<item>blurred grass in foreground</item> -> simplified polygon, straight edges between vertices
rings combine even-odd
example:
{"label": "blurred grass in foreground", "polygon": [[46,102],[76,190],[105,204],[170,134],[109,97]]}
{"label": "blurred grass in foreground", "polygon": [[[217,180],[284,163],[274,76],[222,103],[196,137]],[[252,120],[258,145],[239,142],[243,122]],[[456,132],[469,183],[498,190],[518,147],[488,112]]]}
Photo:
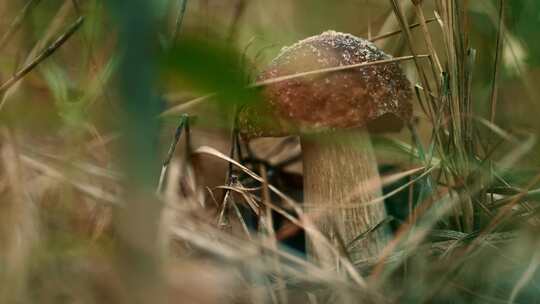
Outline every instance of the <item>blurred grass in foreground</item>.
{"label": "blurred grass in foreground", "polygon": [[[535,1],[415,1],[345,1],[338,6],[327,1],[294,1],[286,2],[230,0],[128,1],[26,1],[0,2],[0,121],[0,303],[109,303],[130,302],[213,303],[432,303],[534,303],[538,301],[540,162],[537,137],[540,133],[537,79],[540,59],[539,41],[535,40],[540,4]],[[384,174],[386,203],[399,204],[403,216],[390,219],[398,230],[383,259],[351,261],[340,255],[335,270],[322,269],[279,241],[306,227],[301,204],[301,171],[298,142],[293,139],[260,140],[246,145],[231,134],[235,112],[243,104],[261,101],[257,89],[249,88],[257,74],[282,46],[329,28],[368,38],[400,30],[376,42],[392,55],[431,54],[431,63],[402,63],[416,90],[415,111],[416,123],[396,137],[374,138],[380,164],[390,165]],[[160,169],[181,114],[195,115],[189,130],[183,132],[160,192],[155,194]]]}

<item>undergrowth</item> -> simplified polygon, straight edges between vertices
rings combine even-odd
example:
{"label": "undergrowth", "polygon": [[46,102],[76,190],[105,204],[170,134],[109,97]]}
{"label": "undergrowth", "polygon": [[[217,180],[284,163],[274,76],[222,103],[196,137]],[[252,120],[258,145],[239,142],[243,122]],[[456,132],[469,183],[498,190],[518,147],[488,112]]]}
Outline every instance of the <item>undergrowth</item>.
{"label": "undergrowth", "polygon": [[[534,83],[539,56],[533,30],[538,24],[533,2],[428,0],[422,1],[344,1],[342,7],[324,0],[282,4],[259,1],[129,1],[30,1],[0,4],[0,69],[0,302],[5,303],[140,303],[145,302],[208,303],[536,303],[538,299],[540,167],[538,161],[538,90]],[[256,83],[256,77],[280,47],[321,30],[336,29],[367,38],[395,57],[411,81],[414,94],[414,118],[398,136],[373,136],[384,188],[383,198],[391,216],[359,238],[385,226],[392,227],[392,239],[379,256],[364,260],[350,260],[345,248],[329,244],[303,208],[301,154],[298,138],[292,137],[248,141],[237,133],[235,117],[241,107],[260,98],[260,88],[285,80],[335,72],[327,69]],[[330,269],[306,258],[304,252],[305,232],[329,246],[336,263]]]}

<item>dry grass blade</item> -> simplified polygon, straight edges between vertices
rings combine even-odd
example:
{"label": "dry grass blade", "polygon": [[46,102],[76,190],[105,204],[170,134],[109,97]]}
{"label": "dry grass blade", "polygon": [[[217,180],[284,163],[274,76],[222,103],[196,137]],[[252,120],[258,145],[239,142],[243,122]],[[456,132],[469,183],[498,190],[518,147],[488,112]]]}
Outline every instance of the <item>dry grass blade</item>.
{"label": "dry grass blade", "polygon": [[494,66],[492,80],[491,96],[490,111],[490,122],[493,123],[495,122],[496,108],[497,104],[498,86],[498,82],[500,70],[500,59],[502,55],[502,49],[504,29],[505,4],[505,0],[499,0],[499,6],[498,19],[499,21],[497,31],[497,38],[496,45]]}
{"label": "dry grass blade", "polygon": [[[193,228],[186,225],[171,227],[171,231],[176,239],[184,240],[206,251],[216,255],[224,259],[229,262],[237,263],[243,265],[247,263],[257,271],[273,273],[273,268],[265,266],[267,260],[266,255],[261,253],[270,252],[276,254],[287,262],[282,264],[282,269],[289,275],[296,279],[309,282],[320,282],[329,283],[335,280],[347,284],[334,274],[319,268],[303,259],[291,254],[284,250],[275,250],[263,242],[239,240],[227,234],[208,226],[204,226],[200,223],[194,223]],[[184,224],[190,224],[187,220]]]}
{"label": "dry grass blade", "polygon": [[[252,88],[263,87],[267,85],[299,78],[316,75],[341,71],[345,70],[365,67],[369,66],[378,65],[401,61],[411,60],[417,58],[426,58],[430,55],[417,55],[415,56],[405,56],[356,64],[328,68],[299,73],[273,78],[251,84],[246,88]],[[183,113],[203,102],[207,101],[219,93],[212,93],[207,95],[197,98],[171,108],[161,113],[161,116],[173,115]]]}
{"label": "dry grass blade", "polygon": [[397,57],[386,59],[354,64],[321,69],[289,75],[269,79],[255,83],[250,87],[260,87],[275,83],[286,81],[293,79],[322,74],[335,72],[352,69],[359,68],[376,65],[380,65],[394,62],[410,60],[417,60],[414,58],[427,58],[429,55],[424,55],[409,56],[405,56]]}
{"label": "dry grass blade", "polygon": [[[9,79],[3,83],[0,87],[0,94],[5,94],[10,87],[16,83],[28,73],[31,71],[43,61],[51,55],[67,41],[80,27],[84,21],[84,17],[79,17],[75,23],[74,23],[60,36],[50,45],[40,53],[27,64],[18,71]],[[4,101],[0,105],[0,110],[4,107]]]}
{"label": "dry grass blade", "polygon": [[393,252],[403,250],[408,253],[416,249],[425,238],[436,223],[453,209],[453,207],[460,201],[448,193],[436,201],[432,198],[425,201],[418,205],[413,212],[416,220],[415,225],[406,224],[401,226],[396,236],[387,246],[383,251],[375,268],[370,281],[376,285],[380,284],[390,277],[391,274],[396,270],[399,265],[405,261],[408,254],[401,257],[399,261],[391,266],[385,267],[385,260],[392,255]]}
{"label": "dry grass blade", "polygon": [[[262,230],[264,236],[263,242],[266,242],[270,248],[274,249],[274,252],[278,250],[278,244],[274,227],[274,223],[272,209],[269,205],[271,201],[270,192],[268,186],[268,176],[266,168],[262,164],[259,166],[260,174],[264,181],[262,185],[262,201],[265,207],[266,211],[260,221]],[[283,279],[280,263],[278,255],[274,255],[273,263],[273,267],[276,271],[276,286],[279,299],[279,303],[288,304],[288,297],[286,291],[286,283]],[[276,297],[276,303],[278,302]]]}
{"label": "dry grass blade", "polygon": [[425,169],[425,167],[417,167],[419,168],[414,168],[406,171],[400,172],[393,174],[386,175],[381,177],[381,181],[383,186],[386,186],[391,184],[404,178],[412,175],[421,171]]}
{"label": "dry grass blade", "polygon": [[[372,42],[376,42],[376,41],[391,37],[399,34],[403,32],[401,29],[399,30],[393,31],[386,33],[378,35],[369,39]],[[417,23],[410,25],[409,29],[413,29],[417,27],[421,26],[421,23]],[[425,23],[428,24],[437,20],[436,18],[432,18],[431,19],[427,19],[426,18]]]}
{"label": "dry grass blade", "polygon": [[[473,255],[474,251],[484,245],[491,232],[497,227],[496,223],[506,215],[508,210],[502,210],[491,222],[488,226],[481,231],[463,251],[453,257],[452,263],[449,264],[446,274],[437,279],[437,281],[433,282],[433,287],[428,295],[424,296],[429,299],[443,288],[453,273],[458,269]],[[513,151],[506,156],[499,162],[498,167],[501,172],[507,172],[526,152],[530,151],[536,140],[536,136],[532,135]],[[471,185],[469,185],[469,191],[473,194],[477,193],[482,190],[482,182],[476,181]],[[540,174],[528,184],[533,185],[540,181]],[[454,205],[459,202],[459,196],[454,195],[453,198],[450,198]],[[441,205],[448,204],[448,202],[438,202],[437,204],[441,209]],[[379,266],[377,273],[382,272],[382,266]],[[389,269],[384,269],[388,276]],[[414,237],[418,242],[419,238]],[[422,229],[421,234],[425,230]],[[490,176],[486,174],[488,178]]]}
{"label": "dry grass blade", "polygon": [[519,294],[532,279],[535,273],[540,265],[540,251],[536,251],[531,259],[530,263],[523,274],[518,281],[512,290],[511,294],[507,302],[515,302]]}
{"label": "dry grass blade", "polygon": [[432,99],[429,93],[427,92],[431,92],[428,80],[424,71],[418,59],[421,58],[417,54],[415,44],[414,46],[412,35],[407,21],[404,13],[401,6],[397,0],[390,0],[391,3],[394,10],[394,13],[398,20],[403,31],[404,31],[406,40],[418,73],[422,85],[424,89],[425,96],[428,101]]}
{"label": "dry grass blade", "polygon": [[111,168],[104,168],[102,167],[87,161],[73,160],[68,161],[63,157],[59,155],[48,153],[41,151],[37,150],[34,146],[28,145],[21,145],[21,155],[25,155],[34,158],[45,158],[49,161],[53,162],[59,166],[69,168],[69,172],[75,170],[93,177],[106,179],[114,182],[118,182],[123,176],[121,173]]}
{"label": "dry grass blade", "polygon": [[[419,169],[414,169],[405,173],[396,175],[397,176],[401,176],[406,177],[418,172],[420,170],[426,169],[421,174],[393,190],[379,197],[367,202],[363,203],[365,205],[371,205],[379,203],[390,197],[391,197],[404,190],[408,188],[409,186],[414,184],[421,180],[433,171],[437,166],[433,166],[427,169],[423,168]],[[339,208],[353,208],[356,206],[351,203],[356,197],[359,193],[351,193],[349,197],[345,201],[349,203],[340,204]],[[390,181],[394,179],[394,177],[390,177]]]}
{"label": "dry grass blade", "polygon": [[[59,32],[63,25],[65,21],[68,17],[71,9],[72,4],[70,0],[65,0],[63,4],[58,11],[51,22],[43,36],[40,39],[34,46],[27,57],[23,63],[24,66],[28,65],[38,54],[44,50],[54,36]],[[7,90],[1,97],[0,106],[0,110],[1,110],[9,98],[9,97],[13,95],[19,86],[20,81],[18,81]]]}
{"label": "dry grass blade", "polygon": [[116,205],[120,205],[120,201],[118,197],[108,192],[102,188],[87,183],[83,183],[69,178],[62,173],[62,171],[55,169],[49,166],[42,162],[36,160],[31,157],[24,155],[20,156],[22,163],[35,170],[37,170],[50,177],[70,184],[81,192],[86,194],[100,201]]}
{"label": "dry grass blade", "polygon": [[[302,303],[540,303],[536,282],[540,279],[540,170],[538,152],[540,93],[534,82],[540,71],[540,44],[535,39],[537,1],[405,0],[282,1],[212,0],[130,1],[24,0],[0,2],[0,69],[0,115],[6,127],[0,127],[0,303],[56,303],[60,298],[79,303],[179,302],[212,304],[247,303],[287,304]],[[410,84],[412,115],[398,134],[385,135],[367,130],[377,158],[366,161],[374,169],[367,176],[340,147],[310,164],[309,141],[334,142],[342,137],[316,131],[304,137],[245,139],[238,127],[238,107],[251,102],[277,103],[266,92],[287,85],[336,78],[338,89],[328,94],[349,100],[347,92],[364,93],[378,100],[380,84],[350,86],[333,76],[357,73],[386,66],[399,67]],[[390,56],[373,62],[308,69],[301,58],[290,58],[304,68],[301,73],[287,69],[264,81],[256,77],[280,51],[280,46],[319,29],[360,33]],[[313,106],[288,103],[311,92],[299,85],[300,92],[285,94],[283,101],[301,112],[312,112],[323,105],[348,115],[328,101]],[[357,214],[361,206],[380,206],[380,217],[361,226],[340,215]],[[369,247],[379,234],[387,234],[386,240],[372,252]],[[311,242],[319,243],[324,261],[311,253]],[[312,180],[314,175],[329,185],[328,191]],[[321,62],[330,54],[324,41]],[[272,117],[255,117],[263,123]],[[389,106],[397,100],[381,100]]]}
{"label": "dry grass blade", "polygon": [[[346,272],[354,282],[360,286],[365,287],[365,282],[353,265],[341,256],[338,251],[334,248],[329,240],[317,230],[311,220],[304,213],[301,208],[297,203],[274,186],[269,184],[268,187],[271,191],[278,195],[283,201],[290,205],[299,216],[301,220],[298,224],[301,227],[321,244],[327,247],[334,254],[346,271]],[[264,180],[246,167],[213,148],[205,146],[203,146],[194,151],[195,154],[199,153],[208,154],[222,159],[235,165],[255,180],[262,183]]]}
{"label": "dry grass blade", "polygon": [[21,163],[14,135],[7,130],[3,128],[0,134],[2,140],[0,147],[0,169],[6,182],[6,187],[0,191],[0,245],[2,249],[0,253],[0,264],[2,268],[0,272],[0,281],[3,282],[0,287],[0,301],[5,303],[16,302],[21,299],[27,287],[31,254],[39,240],[39,219],[35,203],[24,183],[25,178],[24,169]]}
{"label": "dry grass blade", "polygon": [[422,4],[421,2],[415,3],[415,7],[417,15],[420,20],[420,23],[425,42],[430,55],[430,59],[433,61],[431,65],[433,70],[434,78],[437,84],[441,83],[440,82],[440,77],[443,73],[443,69],[436,51],[433,44],[431,36],[427,27],[427,22],[423,11]]}
{"label": "dry grass blade", "polygon": [[511,143],[516,144],[514,143],[519,143],[519,140],[514,136],[500,127],[489,121],[484,118],[475,116],[473,118],[491,130],[492,132],[508,142]]}
{"label": "dry grass blade", "polygon": [[[415,208],[414,215],[418,219],[414,229],[412,225],[403,225],[394,240],[385,249],[381,255],[380,261],[374,271],[373,280],[379,283],[387,279],[396,268],[397,264],[390,267],[383,268],[384,260],[399,248],[405,248],[409,252],[418,246],[423,239],[427,236],[430,230],[442,217],[453,209],[460,201],[459,196],[447,194],[436,201],[426,201]],[[531,135],[529,139],[516,148],[515,150],[500,161],[499,165],[500,171],[506,171],[522,157],[525,153],[531,149],[535,142],[535,137]],[[470,253],[475,248],[483,242],[493,229],[485,229],[467,248],[466,252]],[[476,193],[481,190],[482,183],[478,181],[473,185],[469,186],[471,192]],[[529,184],[531,185],[536,184],[540,179],[540,175]],[[458,267],[460,263],[455,261],[451,266]],[[500,216],[505,215],[507,211],[501,211]],[[488,227],[494,228],[497,226],[492,224]],[[493,219],[492,223],[497,222]]]}
{"label": "dry grass blade", "polygon": [[209,100],[217,95],[216,93],[212,93],[201,97],[199,97],[183,103],[179,105],[171,107],[172,108],[165,110],[162,114],[161,112],[161,116],[167,116],[179,114],[182,114],[195,107],[204,102]]}

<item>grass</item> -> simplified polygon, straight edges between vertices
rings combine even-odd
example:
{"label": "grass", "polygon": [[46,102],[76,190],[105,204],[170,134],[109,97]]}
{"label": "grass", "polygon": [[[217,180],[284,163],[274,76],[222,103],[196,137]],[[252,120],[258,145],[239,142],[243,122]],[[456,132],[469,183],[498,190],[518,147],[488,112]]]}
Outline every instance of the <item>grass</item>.
{"label": "grass", "polygon": [[[0,249],[0,301],[4,303],[117,303],[121,302],[238,303],[533,303],[538,302],[538,244],[540,168],[538,160],[535,75],[538,71],[536,45],[527,35],[538,22],[529,18],[515,22],[532,7],[503,0],[482,2],[441,0],[364,2],[329,8],[325,19],[306,2],[282,4],[244,1],[182,0],[152,4],[136,0],[128,7],[120,1],[60,1],[48,3],[31,1],[0,5],[1,27],[0,38]],[[346,251],[355,244],[333,244],[316,227],[317,214],[303,212],[299,142],[294,138],[245,141],[234,127],[237,108],[258,98],[261,87],[296,78],[320,76],[344,69],[357,69],[380,62],[312,71],[259,82],[253,77],[274,55],[276,47],[332,27],[359,35],[369,31],[369,38],[394,56],[407,73],[414,90],[414,120],[397,136],[373,136],[380,165],[389,164],[392,169],[381,174],[385,193],[370,203],[398,204],[403,212],[394,214],[357,237],[361,239],[391,222],[395,229],[392,240],[378,257],[352,261]],[[304,234],[327,247],[336,262],[330,269],[306,259],[301,250]],[[317,9],[331,5],[317,0]],[[517,49],[524,49],[527,58],[520,58]],[[357,4],[358,12],[347,10]]]}

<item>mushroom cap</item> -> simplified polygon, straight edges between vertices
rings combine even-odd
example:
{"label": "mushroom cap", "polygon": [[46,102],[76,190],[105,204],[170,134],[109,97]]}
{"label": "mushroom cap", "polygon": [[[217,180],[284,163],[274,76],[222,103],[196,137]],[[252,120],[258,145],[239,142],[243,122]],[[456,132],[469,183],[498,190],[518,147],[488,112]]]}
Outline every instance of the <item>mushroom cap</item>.
{"label": "mushroom cap", "polygon": [[[263,102],[247,106],[240,111],[238,123],[240,131],[245,137],[282,136],[292,134],[320,132],[329,130],[359,128],[365,127],[376,132],[400,130],[405,122],[410,119],[412,112],[410,84],[396,61],[378,64],[330,72],[317,73],[267,84],[263,88]],[[349,34],[332,31],[328,31],[319,35],[307,38],[289,47],[283,48],[280,53],[260,75],[257,80],[262,81],[284,76],[323,69],[389,59],[392,58],[368,41]]]}

